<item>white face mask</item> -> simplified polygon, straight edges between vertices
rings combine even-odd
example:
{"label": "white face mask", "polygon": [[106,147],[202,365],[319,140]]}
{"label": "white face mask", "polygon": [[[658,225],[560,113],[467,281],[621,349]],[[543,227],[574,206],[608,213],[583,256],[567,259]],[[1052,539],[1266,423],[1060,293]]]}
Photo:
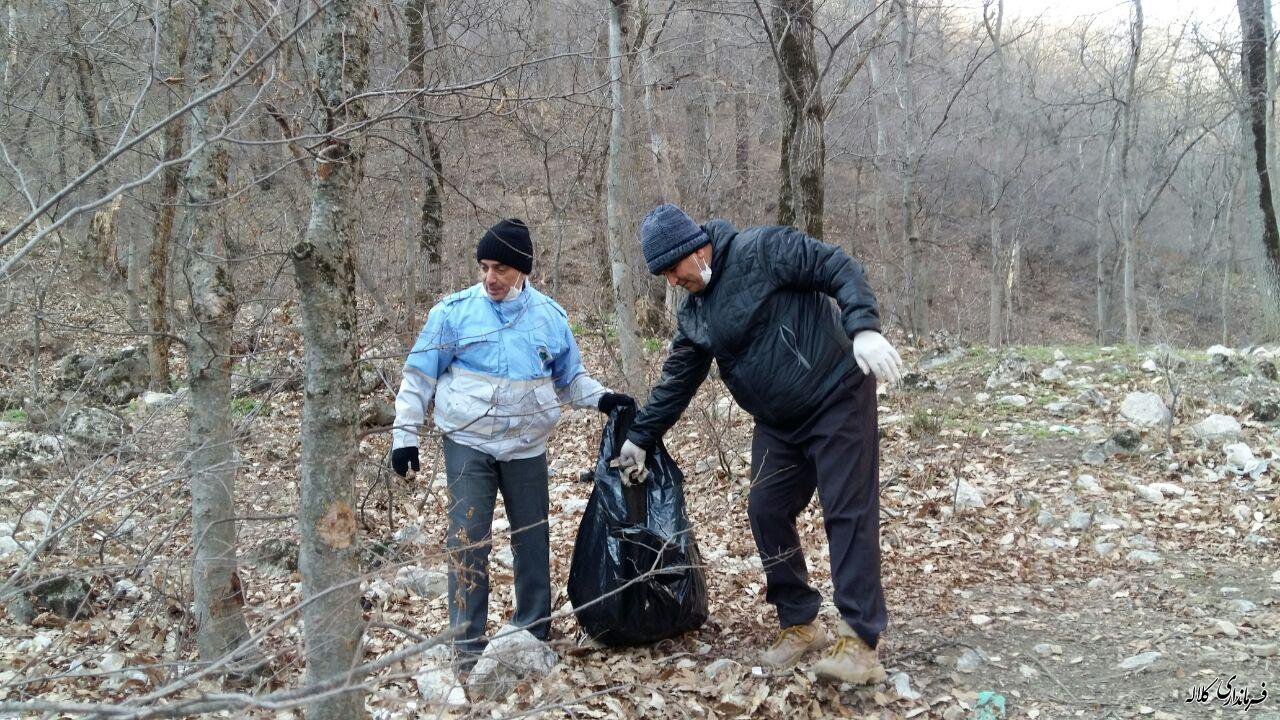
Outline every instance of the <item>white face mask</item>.
{"label": "white face mask", "polygon": [[512,300],[518,297],[523,292],[524,277],[522,274],[508,291],[506,295],[503,299],[504,302]]}
{"label": "white face mask", "polygon": [[695,255],[694,258],[699,268],[699,274],[704,286],[709,284],[712,275],[712,271],[709,265],[703,264],[700,258]]}

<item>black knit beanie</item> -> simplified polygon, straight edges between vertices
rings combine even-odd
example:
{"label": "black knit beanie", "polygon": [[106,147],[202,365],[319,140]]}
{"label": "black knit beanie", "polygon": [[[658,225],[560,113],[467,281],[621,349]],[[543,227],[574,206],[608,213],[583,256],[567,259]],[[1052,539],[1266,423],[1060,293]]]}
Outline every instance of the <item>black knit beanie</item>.
{"label": "black knit beanie", "polygon": [[478,243],[476,254],[477,262],[484,260],[496,261],[514,268],[527,275],[531,273],[533,262],[533,250],[529,229],[521,219],[512,218],[501,220],[486,231]]}

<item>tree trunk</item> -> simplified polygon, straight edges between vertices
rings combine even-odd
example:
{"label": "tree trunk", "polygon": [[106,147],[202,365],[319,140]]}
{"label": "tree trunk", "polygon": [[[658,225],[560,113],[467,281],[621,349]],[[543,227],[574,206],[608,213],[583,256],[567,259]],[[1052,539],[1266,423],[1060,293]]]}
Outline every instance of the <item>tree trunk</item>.
{"label": "tree trunk", "polygon": [[1109,311],[1107,304],[1107,274],[1105,264],[1105,253],[1104,238],[1107,225],[1107,203],[1112,175],[1111,167],[1114,136],[1108,140],[1099,171],[1099,186],[1095,214],[1095,298],[1096,320],[1096,342],[1101,345],[1106,343]]}
{"label": "tree trunk", "polygon": [[[443,290],[442,256],[443,234],[443,166],[441,149],[426,119],[428,109],[426,96],[418,96],[412,105],[417,116],[412,124],[417,141],[417,148],[427,165],[423,170],[423,196],[420,219],[420,249],[427,265],[427,293],[434,296]],[[405,10],[408,39],[407,46],[408,62],[414,87],[426,88],[426,36],[429,11],[424,4],[424,0],[407,0]]]}
{"label": "tree trunk", "polygon": [[[194,560],[192,577],[197,625],[197,642],[201,660],[209,663],[234,652],[229,668],[234,672],[247,671],[258,658],[255,647],[242,647],[250,639],[243,611],[244,594],[237,570],[237,532],[234,492],[237,468],[230,412],[231,333],[238,308],[232,276],[227,261],[230,245],[224,220],[229,154],[224,143],[206,141],[229,116],[226,95],[194,108],[190,113],[191,146],[196,149],[183,178],[185,206],[182,236],[190,239],[186,274],[190,281],[189,376],[190,398],[189,433]],[[200,0],[194,36],[196,43],[192,72],[197,93],[206,92],[216,82],[231,56],[225,6],[217,0]]]}
{"label": "tree trunk", "polygon": [[907,326],[917,342],[921,342],[928,336],[928,322],[926,312],[926,297],[927,285],[925,281],[921,245],[916,222],[917,198],[916,180],[920,157],[914,87],[914,80],[911,75],[916,31],[915,6],[907,0],[893,0],[899,23],[898,49],[900,68],[898,89],[899,103],[903,113],[905,130],[902,153],[901,193],[902,239],[906,249],[905,290],[907,297]]}
{"label": "tree trunk", "polygon": [[624,16],[628,11],[627,0],[610,0],[608,41],[609,45],[609,81],[612,105],[607,165],[606,189],[607,237],[615,311],[617,315],[625,387],[632,395],[640,389],[642,378],[642,361],[636,328],[636,315],[637,293],[625,255],[623,244],[625,212],[621,172],[622,165],[624,109],[622,64],[623,58],[622,25]]}
{"label": "tree trunk", "polygon": [[[69,27],[68,42],[70,48],[69,59],[75,82],[74,91],[85,124],[80,134],[93,162],[106,154],[101,132],[102,124],[99,113],[95,69],[89,54],[89,43],[83,36],[81,25],[81,12],[69,2],[63,2]],[[114,248],[107,243],[115,239],[101,231],[114,225],[114,217],[110,217],[110,207],[91,213],[82,246],[78,250],[84,269],[103,278],[112,276],[114,263],[109,262]],[[107,183],[105,172],[100,174],[88,188],[93,197],[100,197],[106,193]]]}
{"label": "tree trunk", "polygon": [[[880,258],[881,275],[880,283],[877,287],[885,291],[887,297],[893,295],[887,291],[893,287],[890,270],[891,264],[891,252],[888,221],[888,201],[885,189],[887,177],[878,177],[873,179],[875,185],[873,190],[874,196],[873,221]],[[881,99],[879,66],[875,48],[870,48],[868,58],[868,67],[874,95],[871,101],[875,126],[875,150],[873,166],[881,176],[888,176],[884,162],[888,155],[888,147],[884,116]]]}
{"label": "tree trunk", "polygon": [[[355,262],[353,256],[358,191],[364,154],[364,138],[339,135],[336,131],[359,126],[366,118],[363,100],[350,100],[367,86],[370,26],[362,0],[334,0],[323,10],[323,27],[317,63],[317,91],[324,104],[321,125],[328,134],[318,152],[313,179],[311,212],[305,238],[291,250],[303,313],[303,337],[305,345],[305,396],[302,425],[299,571],[302,575],[304,632],[309,682],[337,679],[360,662],[363,629],[357,557],[359,543],[354,482],[358,449],[359,402],[356,379],[358,353]],[[306,712],[309,720],[347,720],[364,716],[362,692],[354,685],[346,693],[310,703]]]}
{"label": "tree trunk", "polygon": [[780,162],[778,224],[796,226],[815,238],[823,238],[825,143],[821,90],[818,80],[817,55],[814,43],[814,10],[812,0],[780,0],[774,7],[774,27],[778,30],[779,94],[782,102],[783,128]]}
{"label": "tree trunk", "polygon": [[996,95],[991,118],[993,154],[988,203],[991,251],[991,267],[988,344],[993,347],[1000,347],[1006,339],[1002,331],[1005,326],[1003,314],[1006,283],[1002,281],[1000,270],[1004,263],[1004,253],[1001,233],[1002,227],[1002,203],[1005,180],[1003,162],[1003,151],[1009,135],[1006,129],[1005,115],[1007,71],[1002,43],[1004,0],[996,0],[994,19],[987,16],[987,5],[983,7],[984,20],[993,48],[996,64],[995,89]]}
{"label": "tree trunk", "polygon": [[1277,222],[1273,191],[1269,175],[1268,138],[1268,123],[1271,101],[1268,84],[1268,67],[1272,60],[1268,53],[1270,30],[1266,22],[1266,9],[1264,0],[1237,0],[1242,32],[1241,67],[1248,122],[1247,133],[1252,143],[1251,159],[1257,179],[1258,204],[1261,212],[1261,239],[1265,256],[1259,279],[1266,295],[1264,302],[1270,308],[1266,313],[1269,318],[1276,318],[1275,308],[1280,298],[1280,233]]}
{"label": "tree trunk", "polygon": [[734,212],[741,211],[750,187],[750,144],[751,126],[749,114],[749,86],[744,84],[734,90],[733,101],[735,141],[735,162],[734,183],[737,205]]}
{"label": "tree trunk", "polygon": [[[316,68],[316,91],[323,103],[317,123],[327,134],[317,154],[311,185],[311,215],[305,236],[291,251],[302,308],[302,334],[306,357],[305,400],[302,407],[302,492],[298,514],[302,541],[297,565],[302,577],[302,617],[307,659],[307,680],[314,684],[339,679],[360,661],[364,622],[361,618],[355,483],[360,403],[356,388],[357,336],[355,244],[357,199],[365,150],[363,138],[339,135],[366,120],[364,101],[350,99],[364,91],[369,79],[369,19],[362,0],[332,0],[325,8]],[[364,696],[355,684],[345,692],[307,705],[309,720],[346,720],[364,716]]]}
{"label": "tree trunk", "polygon": [[7,0],[7,16],[5,61],[2,80],[5,90],[9,87],[13,69],[17,62],[18,55],[17,38],[17,31],[18,15],[16,5],[18,0]]}
{"label": "tree trunk", "polygon": [[1125,320],[1125,342],[1136,346],[1140,341],[1140,331],[1136,312],[1135,261],[1136,228],[1133,215],[1134,193],[1132,172],[1130,166],[1130,154],[1137,133],[1139,121],[1137,82],[1137,71],[1141,56],[1143,29],[1143,13],[1141,0],[1133,0],[1134,13],[1130,28],[1130,54],[1128,63],[1125,100],[1122,109],[1122,134],[1120,156],[1121,205],[1121,227],[1123,246],[1123,300]]}
{"label": "tree trunk", "polygon": [[[148,281],[147,286],[149,331],[148,353],[151,372],[151,388],[158,392],[167,392],[171,386],[169,360],[171,344],[167,314],[168,272],[171,240],[182,170],[178,164],[167,165],[162,174],[160,198],[148,260]],[[182,155],[186,116],[182,115],[164,128],[162,160],[171,163]],[[170,12],[169,21],[176,47],[172,72],[174,77],[181,76],[185,58],[187,34],[175,31],[181,24],[178,5]]]}

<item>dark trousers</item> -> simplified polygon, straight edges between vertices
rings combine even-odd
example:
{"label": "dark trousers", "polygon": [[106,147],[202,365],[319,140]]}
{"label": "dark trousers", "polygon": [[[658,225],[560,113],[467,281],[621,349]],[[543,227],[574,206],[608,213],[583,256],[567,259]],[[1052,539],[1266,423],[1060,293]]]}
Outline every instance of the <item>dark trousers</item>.
{"label": "dark trousers", "polygon": [[817,490],[829,546],[835,605],[846,623],[872,648],[888,623],[880,572],[877,410],[874,378],[857,372],[847,376],[813,416],[790,428],[756,424],[752,444],[752,485],[747,506],[752,531],[766,574],[768,602],[775,605],[782,628],[815,620],[821,603],[820,593],[808,584],[808,572],[796,528],[796,519]]}
{"label": "dark trousers", "polygon": [[537,638],[547,639],[551,600],[549,569],[548,480],[546,455],[509,461],[498,461],[490,455],[445,438],[444,445],[449,502],[448,515],[449,587],[448,604],[451,629],[462,628],[454,645],[460,653],[477,653],[483,650],[488,610],[489,587],[488,558],[491,547],[491,528],[497,493],[501,491],[511,530],[516,596],[516,608],[511,624],[528,629]]}

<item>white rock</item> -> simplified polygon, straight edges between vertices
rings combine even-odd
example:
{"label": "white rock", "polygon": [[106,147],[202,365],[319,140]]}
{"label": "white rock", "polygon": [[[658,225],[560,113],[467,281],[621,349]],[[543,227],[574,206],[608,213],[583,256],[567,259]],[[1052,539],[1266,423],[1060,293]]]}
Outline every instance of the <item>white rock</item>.
{"label": "white rock", "polygon": [[1133,487],[1134,492],[1142,499],[1149,502],[1158,504],[1164,502],[1164,497],[1161,491],[1149,485],[1135,484]]}
{"label": "white rock", "polygon": [[979,627],[990,624],[992,621],[992,617],[982,614],[974,614],[970,616],[970,622]]}
{"label": "white rock", "polygon": [[1042,538],[1039,543],[1040,547],[1046,550],[1053,551],[1064,549],[1071,545],[1068,541],[1057,538],[1048,537],[1050,538]]}
{"label": "white rock", "polygon": [[909,675],[904,672],[899,672],[889,678],[900,698],[912,701],[917,700],[921,697],[920,693],[912,689]]}
{"label": "white rock", "polygon": [[1065,375],[1061,370],[1056,367],[1049,367],[1040,372],[1040,379],[1044,382],[1053,383],[1065,381]]}
{"label": "white rock", "polygon": [[571,498],[564,501],[561,506],[564,513],[574,515],[582,514],[585,510],[588,504],[588,499],[582,498]]}
{"label": "white rock", "polygon": [[404,588],[414,595],[428,599],[432,599],[446,594],[448,586],[448,577],[446,573],[427,570],[418,566],[405,566],[398,569],[395,581],[396,586]]}
{"label": "white rock", "polygon": [[1221,414],[1212,414],[1193,427],[1193,433],[1203,441],[1210,442],[1229,440],[1235,440],[1240,437],[1242,430],[1240,423],[1233,417]]}
{"label": "white rock", "polygon": [[1242,503],[1234,506],[1231,511],[1233,517],[1238,523],[1246,524],[1250,522],[1253,514],[1248,505]]}
{"label": "white rock", "polygon": [[1227,605],[1235,612],[1239,614],[1249,614],[1254,612],[1257,608],[1256,604],[1246,599],[1240,598],[1235,598]]}
{"label": "white rock", "polygon": [[990,398],[990,394],[985,392],[980,392],[975,394],[974,398],[975,402],[982,403],[987,402]]}
{"label": "white rock", "polygon": [[377,604],[382,604],[395,595],[395,587],[390,583],[383,579],[377,579],[370,583],[364,591],[364,595],[370,595]]}
{"label": "white rock", "polygon": [[723,658],[715,661],[708,665],[703,671],[706,676],[713,681],[717,679],[721,674],[732,670],[740,664],[732,659]]}
{"label": "white rock", "polygon": [[1216,356],[1234,357],[1238,354],[1236,350],[1224,346],[1219,344],[1217,344],[1210,347],[1206,350],[1206,354],[1212,358]]}
{"label": "white rock", "polygon": [[123,655],[119,653],[107,653],[97,663],[99,670],[106,672],[116,672],[124,668],[125,663],[125,659]]}
{"label": "white rock", "polygon": [[548,644],[539,640],[526,630],[516,630],[513,626],[505,625],[495,635],[470,673],[467,684],[477,694],[490,699],[504,699],[521,679],[545,675],[557,664],[558,656]]}
{"label": "white rock", "polygon": [[126,578],[122,578],[114,583],[112,593],[114,598],[128,600],[136,600],[143,597],[143,592],[135,583]]}
{"label": "white rock", "polygon": [[1049,413],[1060,416],[1076,416],[1088,410],[1084,405],[1071,401],[1064,401],[1050,402],[1044,407]]}
{"label": "white rock", "polygon": [[1004,406],[1017,407],[1024,407],[1029,404],[1029,400],[1024,396],[1017,394],[1003,395],[997,400],[997,404]]}
{"label": "white rock", "polygon": [[1248,475],[1256,480],[1267,470],[1267,461],[1255,457],[1249,446],[1243,443],[1226,444],[1223,449],[1226,456],[1226,466],[1229,471],[1237,475]]}
{"label": "white rock", "polygon": [[1160,492],[1164,496],[1175,496],[1179,497],[1185,495],[1185,490],[1180,486],[1176,484],[1168,482],[1155,482],[1149,484],[1149,487]]}
{"label": "white rock", "polygon": [[142,406],[148,409],[159,409],[175,402],[176,398],[173,394],[160,393],[148,390],[143,392],[140,399]]}
{"label": "white rock", "polygon": [[16,553],[22,552],[21,546],[16,542],[12,536],[8,535],[0,536],[0,559]]}
{"label": "white rock", "polygon": [[[739,408],[733,399],[729,397],[723,397],[716,401],[713,407],[713,414],[715,419],[723,421],[732,417]],[[738,415],[742,415],[739,411]]]}
{"label": "white rock", "polygon": [[1116,546],[1114,543],[1099,541],[1094,544],[1094,551],[1101,557],[1106,557],[1114,553]]}
{"label": "white rock", "polygon": [[1131,562],[1140,562],[1146,564],[1155,564],[1161,562],[1160,556],[1155,552],[1148,550],[1132,550],[1125,558]]}
{"label": "white rock", "polygon": [[1054,360],[1058,362],[1068,360],[1068,359],[1064,352],[1060,349],[1055,349],[1053,356]]}
{"label": "white rock", "polygon": [[971,673],[978,669],[984,662],[985,658],[980,651],[971,648],[965,650],[957,660],[955,667],[957,671],[965,673]]}
{"label": "white rock", "polygon": [[1214,621],[1213,628],[1216,633],[1231,638],[1235,638],[1239,636],[1239,630],[1234,624],[1226,620],[1219,619]]}
{"label": "white rock", "polygon": [[1151,373],[1157,372],[1159,368],[1158,364],[1151,358],[1146,358],[1141,364],[1141,369],[1146,372]]}
{"label": "white rock", "polygon": [[1118,665],[1119,668],[1126,671],[1139,669],[1147,667],[1158,660],[1162,657],[1162,653],[1155,651],[1148,651],[1124,659]]}
{"label": "white rock", "polygon": [[22,519],[24,527],[34,530],[43,531],[46,526],[50,521],[49,515],[43,511],[37,508],[26,512]]}
{"label": "white rock", "polygon": [[403,527],[396,531],[393,538],[397,544],[404,545],[420,545],[427,544],[428,538],[419,526],[410,524]]}
{"label": "white rock", "polygon": [[509,547],[502,547],[492,554],[494,558],[502,567],[511,568],[514,566],[514,557],[512,549]]}
{"label": "white rock", "polygon": [[1093,494],[1100,494],[1104,492],[1103,488],[1099,482],[1094,476],[1087,474],[1082,474],[1076,479],[1075,487],[1082,492]]}
{"label": "white rock", "polygon": [[1039,671],[1025,664],[1019,664],[1019,673],[1023,678],[1029,680],[1034,679],[1039,676]]}
{"label": "white rock", "polygon": [[1060,655],[1063,653],[1063,649],[1060,645],[1047,643],[1039,643],[1033,647],[1033,651],[1037,654],[1043,657],[1047,657],[1051,655]]}
{"label": "white rock", "polygon": [[452,707],[462,707],[468,704],[464,688],[450,669],[442,667],[431,667],[413,676],[420,695],[428,704]]}
{"label": "white rock", "polygon": [[51,646],[54,638],[41,632],[30,638],[17,643],[15,649],[20,653],[24,653],[30,655],[34,655],[42,652]]}
{"label": "white rock", "polygon": [[496,534],[500,533],[504,533],[510,530],[510,522],[504,517],[494,518],[491,528],[492,532]]}
{"label": "white rock", "polygon": [[1149,427],[1164,424],[1169,419],[1169,411],[1162,398],[1158,394],[1146,392],[1131,392],[1125,396],[1120,409],[1121,415],[1131,422],[1142,427]]}
{"label": "white rock", "polygon": [[1093,514],[1085,511],[1077,510],[1071,513],[1068,520],[1068,527],[1073,530],[1082,531],[1086,530],[1092,525],[1093,519]]}
{"label": "white rock", "polygon": [[955,495],[955,503],[958,508],[970,508],[975,509],[985,507],[985,501],[981,492],[974,486],[963,480],[958,480]]}
{"label": "white rock", "polygon": [[1280,644],[1276,643],[1268,643],[1248,646],[1250,653],[1257,657],[1275,657],[1280,651]]}

